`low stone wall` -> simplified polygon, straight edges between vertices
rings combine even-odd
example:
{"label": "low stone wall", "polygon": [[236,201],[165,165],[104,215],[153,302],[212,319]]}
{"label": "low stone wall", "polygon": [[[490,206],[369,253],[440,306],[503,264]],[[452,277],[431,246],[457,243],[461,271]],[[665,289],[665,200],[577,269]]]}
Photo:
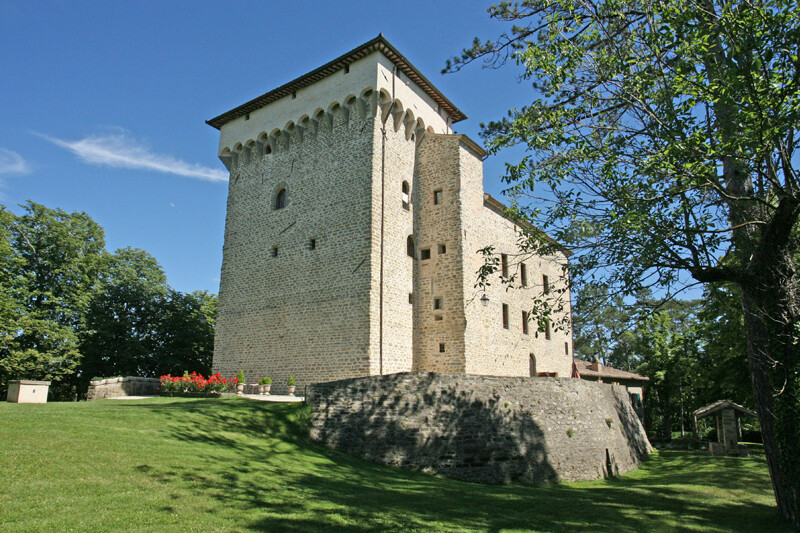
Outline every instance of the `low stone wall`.
{"label": "low stone wall", "polygon": [[652,449],[624,387],[567,378],[524,378],[425,373],[402,373],[321,383],[310,386],[307,399],[312,405],[312,438],[334,448],[377,462],[417,469],[463,480],[493,483],[516,481],[531,483],[593,479],[619,474],[636,467]]}
{"label": "low stone wall", "polygon": [[158,395],[159,378],[150,378],[127,376],[129,377],[119,377],[95,381],[91,381],[86,395],[86,400],[92,400],[104,398],[109,398],[129,396],[143,396]]}

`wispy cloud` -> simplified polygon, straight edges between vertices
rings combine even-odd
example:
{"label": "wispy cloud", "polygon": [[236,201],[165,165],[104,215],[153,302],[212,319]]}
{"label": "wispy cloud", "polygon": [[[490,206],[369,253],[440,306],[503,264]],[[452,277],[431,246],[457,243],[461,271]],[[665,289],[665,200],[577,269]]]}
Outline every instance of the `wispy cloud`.
{"label": "wispy cloud", "polygon": [[9,174],[25,174],[31,171],[30,165],[17,153],[6,149],[0,148],[0,175]]}
{"label": "wispy cloud", "polygon": [[40,134],[38,135],[54,144],[72,152],[85,162],[89,164],[122,168],[141,169],[216,182],[223,182],[228,180],[228,175],[225,171],[195,164],[191,164],[171,156],[152,152],[149,148],[126,133],[120,133],[98,136],[89,136],[76,141],[69,141],[55,138]]}

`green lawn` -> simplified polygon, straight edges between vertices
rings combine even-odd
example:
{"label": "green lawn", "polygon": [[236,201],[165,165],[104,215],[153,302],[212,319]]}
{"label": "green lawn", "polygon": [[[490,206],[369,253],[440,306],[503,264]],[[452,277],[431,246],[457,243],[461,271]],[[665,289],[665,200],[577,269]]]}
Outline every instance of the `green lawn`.
{"label": "green lawn", "polygon": [[308,441],[303,421],[307,413],[300,405],[272,404],[236,398],[216,400],[166,398],[131,401],[102,400],[93,402],[26,405],[0,403],[0,467],[4,477],[0,490],[0,531],[414,531],[576,531],[790,531],[777,517],[763,455],[757,447],[750,458],[711,458],[690,452],[664,451],[657,453],[640,469],[614,480],[531,487],[518,485],[490,486],[460,482],[372,464],[330,450]]}

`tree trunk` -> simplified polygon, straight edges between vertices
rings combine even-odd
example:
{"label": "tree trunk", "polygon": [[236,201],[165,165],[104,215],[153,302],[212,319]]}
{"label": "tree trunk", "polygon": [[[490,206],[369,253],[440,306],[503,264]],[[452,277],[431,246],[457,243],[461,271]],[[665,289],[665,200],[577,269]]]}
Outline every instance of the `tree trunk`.
{"label": "tree trunk", "polygon": [[796,282],[792,262],[789,258],[782,269],[774,264],[763,276],[754,276],[755,282],[742,284],[742,303],[747,334],[748,356],[754,394],[766,456],[778,508],[782,516],[791,521],[795,529],[800,531],[800,422],[800,345],[798,341],[797,321]]}

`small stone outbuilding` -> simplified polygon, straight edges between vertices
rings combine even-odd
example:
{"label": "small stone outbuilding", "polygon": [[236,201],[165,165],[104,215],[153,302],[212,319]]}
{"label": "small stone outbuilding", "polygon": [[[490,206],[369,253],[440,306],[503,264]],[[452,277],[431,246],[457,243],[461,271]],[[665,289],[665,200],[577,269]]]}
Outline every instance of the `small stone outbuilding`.
{"label": "small stone outbuilding", "polygon": [[721,400],[694,411],[693,414],[695,435],[697,435],[698,420],[711,415],[715,416],[717,435],[717,442],[709,441],[709,450],[712,455],[719,456],[723,455],[744,457],[748,455],[747,447],[738,444],[738,439],[741,434],[740,416],[758,417],[756,413],[728,400]]}

